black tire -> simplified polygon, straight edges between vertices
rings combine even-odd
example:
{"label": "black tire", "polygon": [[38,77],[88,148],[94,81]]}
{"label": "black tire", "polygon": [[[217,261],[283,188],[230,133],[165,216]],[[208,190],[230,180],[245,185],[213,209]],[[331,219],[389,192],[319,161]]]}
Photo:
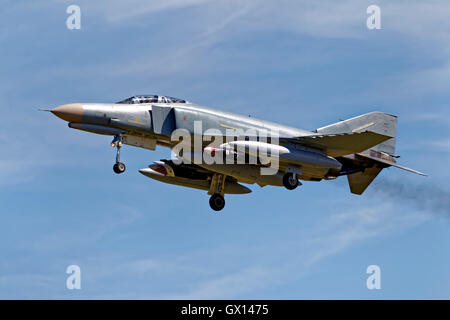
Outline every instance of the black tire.
{"label": "black tire", "polygon": [[113,170],[116,174],[120,174],[124,172],[125,172],[126,168],[125,164],[120,162],[119,162],[115,164],[114,163]]}
{"label": "black tire", "polygon": [[289,190],[294,190],[298,185],[298,181],[297,176],[291,173],[286,173],[283,177],[283,185]]}
{"label": "black tire", "polygon": [[211,208],[216,211],[219,211],[223,209],[225,205],[225,201],[224,197],[219,194],[215,194],[210,197],[209,202]]}

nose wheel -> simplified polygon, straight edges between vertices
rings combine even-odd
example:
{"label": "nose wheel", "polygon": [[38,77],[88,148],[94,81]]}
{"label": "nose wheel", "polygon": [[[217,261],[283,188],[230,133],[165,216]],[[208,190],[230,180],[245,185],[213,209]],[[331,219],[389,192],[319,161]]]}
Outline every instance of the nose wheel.
{"label": "nose wheel", "polygon": [[116,174],[120,174],[124,172],[125,172],[126,168],[125,164],[120,162],[118,162],[113,165],[113,170]]}
{"label": "nose wheel", "polygon": [[111,143],[111,146],[116,148],[117,149],[116,156],[116,162],[113,167],[113,171],[117,174],[121,174],[121,173],[125,172],[126,168],[125,164],[121,162],[120,161],[120,150],[122,146],[122,136],[118,135],[117,136],[116,135]]}

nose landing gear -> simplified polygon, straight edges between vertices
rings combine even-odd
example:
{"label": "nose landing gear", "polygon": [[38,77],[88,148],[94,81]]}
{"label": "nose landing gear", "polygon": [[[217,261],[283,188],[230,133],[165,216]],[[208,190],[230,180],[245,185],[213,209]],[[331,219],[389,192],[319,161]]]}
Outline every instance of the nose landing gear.
{"label": "nose landing gear", "polygon": [[120,149],[122,146],[122,136],[120,135],[116,135],[111,143],[111,146],[117,148],[116,158],[116,162],[113,167],[113,171],[117,174],[121,174],[121,173],[125,172],[126,168],[125,164],[121,162],[120,161]]}
{"label": "nose landing gear", "polygon": [[113,165],[113,170],[116,174],[120,174],[124,172],[125,172],[126,168],[125,164],[120,162],[118,162]]}

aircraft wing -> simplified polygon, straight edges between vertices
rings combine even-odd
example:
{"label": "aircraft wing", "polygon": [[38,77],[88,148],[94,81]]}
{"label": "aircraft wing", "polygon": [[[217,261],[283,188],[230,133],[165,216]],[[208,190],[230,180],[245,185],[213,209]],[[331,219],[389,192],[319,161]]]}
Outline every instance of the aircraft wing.
{"label": "aircraft wing", "polygon": [[316,135],[306,136],[284,139],[286,141],[322,150],[332,157],[342,156],[352,154],[359,153],[392,138],[392,137],[369,131],[358,132],[335,134]]}

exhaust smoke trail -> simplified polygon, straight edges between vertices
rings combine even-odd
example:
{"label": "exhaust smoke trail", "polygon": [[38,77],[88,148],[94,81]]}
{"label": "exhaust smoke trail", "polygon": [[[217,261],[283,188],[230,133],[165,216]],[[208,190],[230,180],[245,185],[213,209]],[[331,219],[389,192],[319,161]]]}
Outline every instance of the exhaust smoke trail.
{"label": "exhaust smoke trail", "polygon": [[388,196],[394,200],[405,201],[417,208],[421,210],[431,211],[432,213],[439,214],[443,214],[448,217],[450,217],[450,191],[430,181],[427,183],[415,183],[408,179],[396,180],[384,177],[374,183],[373,188],[376,194],[380,194],[384,196]]}

